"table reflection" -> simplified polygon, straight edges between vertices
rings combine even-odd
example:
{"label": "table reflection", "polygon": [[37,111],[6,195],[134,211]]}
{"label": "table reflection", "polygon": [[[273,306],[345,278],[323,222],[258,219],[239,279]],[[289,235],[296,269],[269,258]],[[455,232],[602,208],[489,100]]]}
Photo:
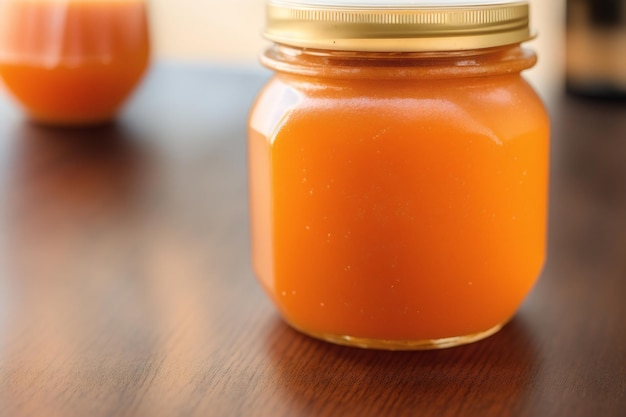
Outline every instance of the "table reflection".
{"label": "table reflection", "polygon": [[[266,350],[271,363],[277,400],[295,415],[357,414],[376,415],[376,411],[401,415],[408,415],[417,411],[427,416],[453,403],[459,408],[476,413],[486,409],[499,410],[501,415],[522,403],[525,389],[532,384],[541,365],[534,339],[526,327],[525,318],[521,314],[495,335],[477,343],[460,347],[435,351],[395,352],[364,350],[337,346],[315,340],[295,332],[278,320],[267,335]],[[475,365],[483,361],[491,361],[490,375],[482,375]],[[311,380],[320,384],[319,390],[313,389]],[[448,395],[451,391],[456,392],[454,398]],[[501,402],[501,398],[507,398],[508,403]]]}

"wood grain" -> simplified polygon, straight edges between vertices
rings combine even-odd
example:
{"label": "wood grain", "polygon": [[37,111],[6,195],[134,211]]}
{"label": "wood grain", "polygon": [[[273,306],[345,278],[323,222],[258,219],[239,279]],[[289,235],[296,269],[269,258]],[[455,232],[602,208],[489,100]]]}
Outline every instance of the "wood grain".
{"label": "wood grain", "polygon": [[626,106],[619,103],[595,103],[557,96],[550,103],[554,126],[549,257],[543,276],[515,319],[497,335],[473,345],[440,351],[394,353],[337,347],[302,336],[284,325],[254,279],[249,262],[245,152],[245,123],[248,109],[267,74],[220,68],[158,65],[116,124],[96,129],[74,130],[51,129],[28,124],[6,99],[0,100],[0,415],[16,417],[127,416],[621,416],[626,404],[626,215]]}

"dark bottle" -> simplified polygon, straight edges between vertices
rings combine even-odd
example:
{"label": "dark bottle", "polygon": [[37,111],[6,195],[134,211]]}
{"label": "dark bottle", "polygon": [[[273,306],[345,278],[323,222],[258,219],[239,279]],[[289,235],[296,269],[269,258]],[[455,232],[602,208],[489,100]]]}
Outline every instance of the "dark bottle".
{"label": "dark bottle", "polygon": [[626,99],[626,0],[567,0],[567,57],[566,76],[568,92],[575,94],[594,97]]}

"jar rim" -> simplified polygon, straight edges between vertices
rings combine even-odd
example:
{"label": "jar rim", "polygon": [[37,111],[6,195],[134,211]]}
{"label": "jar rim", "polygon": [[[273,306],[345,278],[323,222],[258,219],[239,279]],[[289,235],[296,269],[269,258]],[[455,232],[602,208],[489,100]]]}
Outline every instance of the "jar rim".
{"label": "jar rim", "polygon": [[398,1],[392,2],[360,1],[270,0],[266,4],[266,24],[265,37],[275,43],[303,48],[373,52],[418,52],[457,51],[487,48],[522,43],[533,38],[530,28],[530,7],[527,0],[456,0],[443,3],[439,2]]}

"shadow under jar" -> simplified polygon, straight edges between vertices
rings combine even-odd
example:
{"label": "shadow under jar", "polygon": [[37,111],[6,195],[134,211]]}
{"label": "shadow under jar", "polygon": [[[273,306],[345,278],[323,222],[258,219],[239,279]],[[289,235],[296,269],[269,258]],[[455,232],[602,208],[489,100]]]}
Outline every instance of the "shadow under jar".
{"label": "shadow under jar", "polygon": [[0,3],[0,75],[9,92],[21,105],[32,120],[45,124],[74,126],[104,123],[113,119],[121,106],[136,87],[148,67],[150,52],[146,0],[5,0]]}
{"label": "shadow under jar", "polygon": [[262,55],[262,63],[275,73],[258,97],[249,118],[249,162],[253,265],[258,279],[289,325],[309,335],[339,344],[380,349],[433,349],[465,344],[492,335],[511,319],[539,276],[545,257],[549,134],[549,122],[543,104],[520,72],[535,65],[535,54],[519,45],[529,39],[528,3],[493,1],[395,2],[269,1],[266,36],[275,43]]}

